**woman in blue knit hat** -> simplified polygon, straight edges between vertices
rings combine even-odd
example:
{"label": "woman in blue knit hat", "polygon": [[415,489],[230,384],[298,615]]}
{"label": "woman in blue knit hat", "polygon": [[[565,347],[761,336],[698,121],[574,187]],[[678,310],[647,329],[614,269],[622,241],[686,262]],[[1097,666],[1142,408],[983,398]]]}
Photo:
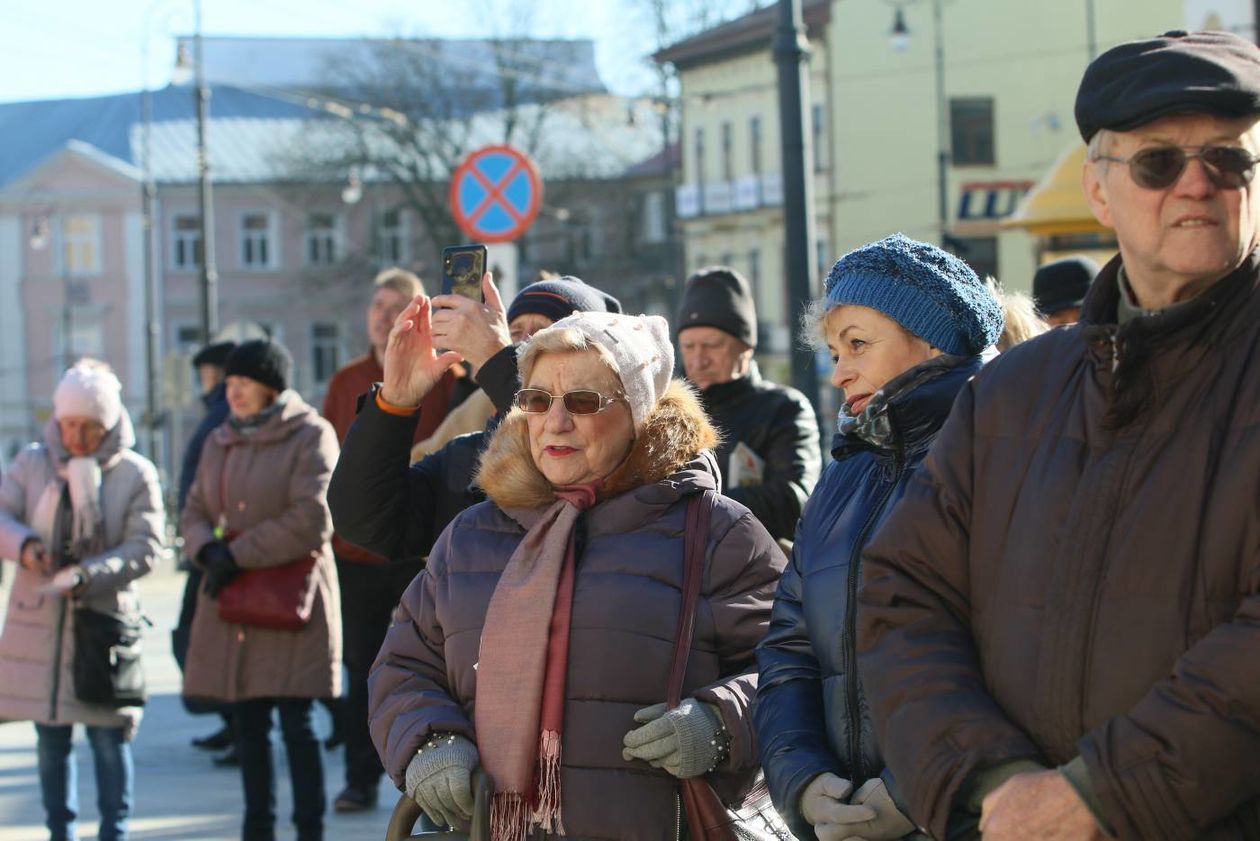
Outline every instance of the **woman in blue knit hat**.
{"label": "woman in blue knit hat", "polygon": [[761,761],[777,808],[800,839],[888,841],[915,837],[918,830],[899,805],[875,740],[856,667],[854,623],[861,551],[898,500],[948,414],[957,393],[991,355],[1003,326],[1001,306],[967,264],[934,246],[897,234],[857,249],[838,260],[826,279],[826,293],[807,313],[816,336],[825,341],[835,365],[831,380],[845,398],[832,448],[833,458],[801,514],[790,564],[779,583],[769,632],[758,649],[759,681],[755,718]]}

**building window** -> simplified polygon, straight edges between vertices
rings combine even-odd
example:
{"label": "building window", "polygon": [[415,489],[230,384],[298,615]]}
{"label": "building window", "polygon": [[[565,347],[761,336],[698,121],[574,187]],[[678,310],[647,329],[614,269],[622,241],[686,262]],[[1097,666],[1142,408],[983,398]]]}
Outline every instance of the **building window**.
{"label": "building window", "polygon": [[994,100],[990,97],[980,98],[955,98],[950,100],[950,119],[952,162],[956,165],[995,165],[994,120]]}
{"label": "building window", "polygon": [[317,323],[311,324],[311,342],[312,366],[315,382],[319,384],[326,383],[340,366],[340,329],[337,323]]}
{"label": "building window", "polygon": [[830,246],[828,241],[824,238],[819,238],[816,242],[816,264],[819,270],[820,276],[825,276],[829,270],[831,265]]}
{"label": "building window", "polygon": [[828,157],[827,153],[826,118],[824,107],[822,103],[814,103],[811,109],[811,122],[812,142],[814,158],[814,172],[821,172],[826,170]]}
{"label": "building window", "polygon": [[171,254],[173,269],[193,269],[200,266],[203,258],[199,216],[182,214],[174,216]]}
{"label": "building window", "polygon": [[694,140],[695,176],[694,182],[701,185],[705,184],[705,140],[703,127],[699,127],[695,129]]}
{"label": "building window", "polygon": [[174,345],[176,350],[187,353],[195,353],[202,345],[200,325],[186,324],[177,324],[174,330]]}
{"label": "building window", "polygon": [[643,217],[642,242],[652,244],[661,243],[666,240],[665,193],[661,191],[654,191],[643,195]]}
{"label": "building window", "polygon": [[998,237],[975,237],[971,238],[949,237],[949,245],[954,253],[968,263],[981,279],[988,277],[998,277]]}
{"label": "building window", "polygon": [[271,223],[268,213],[250,213],[241,217],[241,268],[256,269],[272,268],[273,260],[271,237]]}
{"label": "building window", "polygon": [[759,248],[751,248],[748,253],[747,259],[748,265],[748,278],[754,303],[758,307],[762,306],[762,298],[761,285],[762,281],[761,268],[761,253]]}
{"label": "building window", "polygon": [[406,262],[404,218],[402,209],[396,208],[385,211],[381,217],[379,232],[380,239],[379,252],[381,259],[388,264],[398,265]]}
{"label": "building window", "polygon": [[330,213],[311,213],[307,215],[306,236],[306,256],[309,265],[330,265],[336,261],[336,233],[337,221],[335,215]]}
{"label": "building window", "polygon": [[96,214],[69,214],[61,218],[61,270],[66,276],[79,277],[97,275],[101,272],[100,255],[100,217]]}
{"label": "building window", "polygon": [[761,174],[763,165],[762,158],[763,153],[762,126],[761,118],[757,116],[752,116],[749,122],[750,164],[750,170],[752,174],[757,175]]}
{"label": "building window", "polygon": [[728,182],[732,181],[734,176],[733,151],[733,127],[731,121],[724,121],[721,125],[722,167],[722,180]]}

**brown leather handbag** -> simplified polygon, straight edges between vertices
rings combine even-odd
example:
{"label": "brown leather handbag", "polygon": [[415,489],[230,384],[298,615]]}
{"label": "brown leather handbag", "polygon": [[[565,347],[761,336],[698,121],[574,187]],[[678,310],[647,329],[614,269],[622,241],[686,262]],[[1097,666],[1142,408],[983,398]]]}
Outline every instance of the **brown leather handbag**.
{"label": "brown leather handbag", "polygon": [[[760,776],[741,804],[734,807],[726,805],[703,775],[680,781],[682,802],[690,841],[785,841],[791,838],[786,826],[773,807],[764,779]],[[672,709],[679,705],[693,637],[698,599],[704,574],[710,517],[714,504],[714,491],[705,491],[689,499],[686,519],[682,599],[667,691],[667,708]]]}

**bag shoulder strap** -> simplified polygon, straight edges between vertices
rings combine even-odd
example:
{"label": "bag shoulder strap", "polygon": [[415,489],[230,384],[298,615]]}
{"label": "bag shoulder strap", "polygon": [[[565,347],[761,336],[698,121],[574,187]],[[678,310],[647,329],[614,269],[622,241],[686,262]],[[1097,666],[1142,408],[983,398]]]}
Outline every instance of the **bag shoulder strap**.
{"label": "bag shoulder strap", "polygon": [[680,609],[667,688],[667,707],[671,709],[679,704],[694,632],[696,610],[704,573],[710,518],[714,503],[713,491],[707,490],[688,498],[684,539],[684,561]]}

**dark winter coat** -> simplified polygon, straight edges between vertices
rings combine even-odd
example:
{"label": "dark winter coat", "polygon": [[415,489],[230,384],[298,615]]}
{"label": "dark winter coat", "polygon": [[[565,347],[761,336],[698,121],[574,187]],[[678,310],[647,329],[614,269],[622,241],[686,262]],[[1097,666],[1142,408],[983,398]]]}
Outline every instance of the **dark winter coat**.
{"label": "dark winter coat", "polygon": [[1050,332],[1003,353],[966,387],[905,496],[864,556],[858,619],[859,663],[881,746],[914,818],[940,838],[958,794],[978,769],[1023,757],[1055,766],[1081,756],[1105,819],[1125,840],[1260,839],[1260,386],[1260,261],[1254,253],[1237,270],[1185,305],[1116,327],[1118,257],[1102,271],[1086,302],[1083,324]]}
{"label": "dark winter coat", "polygon": [[[665,700],[683,569],[686,497],[718,485],[712,455],[697,445],[713,435],[692,393],[676,382],[647,421],[628,462],[607,480],[604,500],[583,514],[583,547],[577,562],[566,695],[562,768],[563,820],[570,838],[652,841],[676,837],[679,782],[663,771],[622,757],[622,737],[636,726],[634,711]],[[425,569],[407,591],[369,678],[371,733],[388,773],[400,786],[411,758],[432,732],[456,732],[472,738],[476,667],[484,615],[501,572],[526,531],[520,518],[555,501],[530,456],[520,413],[506,420],[486,454],[481,479],[491,499],[460,514],[442,534]],[[715,785],[734,798],[756,780],[757,760],[747,710],[757,683],[752,651],[767,627],[772,592],[785,561],[777,545],[744,506],[719,496],[712,514],[706,575],[702,587],[684,692],[717,705],[731,737],[730,757],[712,776]]]}
{"label": "dark winter coat", "polygon": [[[375,400],[380,387],[375,385],[362,402],[358,414],[344,440],[341,453],[329,487],[329,502],[337,534],[353,543],[400,564],[420,566],[444,528],[462,511],[486,498],[474,482],[477,464],[498,420],[492,418],[485,431],[458,436],[414,465],[410,465],[410,451],[422,411],[410,416],[393,415],[380,409]],[[477,381],[494,402],[500,417],[507,413],[518,383],[515,348],[507,348],[478,370]]]}
{"label": "dark winter coat", "polygon": [[220,382],[200,398],[207,411],[189,439],[185,448],[180,472],[177,502],[177,511],[182,511],[194,480],[202,449],[206,439],[212,431],[227,419],[230,411],[226,396],[226,383]]}
{"label": "dark winter coat", "polygon": [[944,421],[960,388],[981,366],[980,358],[940,357],[908,371],[886,386],[885,425],[877,421],[834,437],[831,462],[805,506],[796,534],[791,560],[778,586],[769,632],[757,650],[759,685],[754,714],[762,765],[776,806],[799,839],[815,839],[814,830],[798,811],[802,791],[817,776],[828,771],[852,782],[854,788],[885,770],[856,668],[855,641],[856,602],[860,552],[903,494],[911,476]]}
{"label": "dark winter coat", "polygon": [[[775,539],[791,539],[803,506],[818,478],[821,465],[818,421],[813,407],[801,392],[762,379],[754,362],[747,376],[705,388],[701,396],[704,407],[722,439],[715,452],[722,478],[722,492],[749,508]],[[731,453],[741,442],[764,460],[764,471],[760,485],[731,486],[729,465]]]}

